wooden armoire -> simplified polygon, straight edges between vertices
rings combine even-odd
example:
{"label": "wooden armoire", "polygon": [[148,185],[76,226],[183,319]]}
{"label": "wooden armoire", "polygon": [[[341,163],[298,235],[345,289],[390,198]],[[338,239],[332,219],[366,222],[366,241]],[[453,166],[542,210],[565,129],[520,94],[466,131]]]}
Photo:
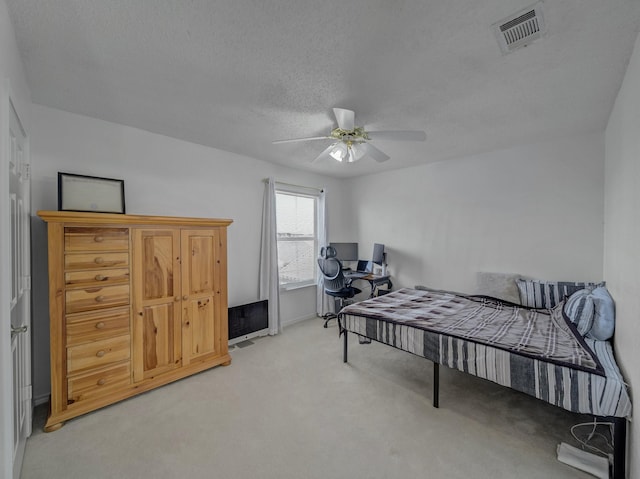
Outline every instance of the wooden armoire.
{"label": "wooden armoire", "polygon": [[37,214],[48,223],[51,383],[50,413],[44,429],[50,432],[59,428],[69,419],[217,365],[229,365],[231,361],[228,351],[226,229],[232,221],[227,219],[213,219],[50,211],[41,211]]}

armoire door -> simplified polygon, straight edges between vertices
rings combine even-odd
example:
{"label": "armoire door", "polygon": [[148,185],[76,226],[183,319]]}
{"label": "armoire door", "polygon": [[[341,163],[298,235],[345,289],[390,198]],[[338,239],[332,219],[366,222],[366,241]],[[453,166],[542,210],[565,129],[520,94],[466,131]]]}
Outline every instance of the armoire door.
{"label": "armoire door", "polygon": [[132,266],[134,279],[133,284],[133,368],[134,383],[172,370],[181,366],[181,328],[180,251],[180,229],[144,229],[133,228],[133,251]]}
{"label": "armoire door", "polygon": [[219,299],[220,291],[220,261],[219,232],[215,229],[183,229],[181,233],[182,301],[182,358],[184,366],[196,360],[220,354],[220,303]]}

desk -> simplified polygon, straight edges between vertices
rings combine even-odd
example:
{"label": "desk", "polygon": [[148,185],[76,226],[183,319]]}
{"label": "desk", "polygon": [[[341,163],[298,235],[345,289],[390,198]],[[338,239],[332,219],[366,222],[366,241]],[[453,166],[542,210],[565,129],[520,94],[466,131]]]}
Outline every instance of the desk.
{"label": "desk", "polygon": [[343,273],[345,278],[349,281],[360,280],[364,280],[369,282],[371,288],[370,297],[374,297],[377,287],[387,284],[390,290],[392,287],[392,283],[389,275],[377,275],[372,273],[364,274],[360,272],[349,270],[344,270]]}

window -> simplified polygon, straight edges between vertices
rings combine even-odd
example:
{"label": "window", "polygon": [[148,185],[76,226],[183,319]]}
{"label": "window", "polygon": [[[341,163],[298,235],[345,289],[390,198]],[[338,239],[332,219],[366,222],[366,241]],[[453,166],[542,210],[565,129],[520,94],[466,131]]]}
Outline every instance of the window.
{"label": "window", "polygon": [[277,238],[280,286],[287,289],[316,284],[316,257],[318,249],[318,230],[317,221],[318,197],[310,194],[304,194],[289,190],[277,189],[276,197]]}

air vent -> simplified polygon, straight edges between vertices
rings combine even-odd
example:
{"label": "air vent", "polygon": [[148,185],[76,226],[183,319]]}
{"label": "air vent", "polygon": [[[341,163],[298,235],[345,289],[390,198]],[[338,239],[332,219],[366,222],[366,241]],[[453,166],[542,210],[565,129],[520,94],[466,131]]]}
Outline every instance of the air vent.
{"label": "air vent", "polygon": [[542,3],[541,1],[516,13],[492,25],[495,34],[503,54],[508,53],[525,46],[540,38],[546,33],[546,29],[542,12]]}

